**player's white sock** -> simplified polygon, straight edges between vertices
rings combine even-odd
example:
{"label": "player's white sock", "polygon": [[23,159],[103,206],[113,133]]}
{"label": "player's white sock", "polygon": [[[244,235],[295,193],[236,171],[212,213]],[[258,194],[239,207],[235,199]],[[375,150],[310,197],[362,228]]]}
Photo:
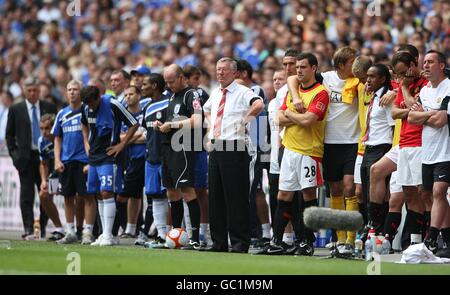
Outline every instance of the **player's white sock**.
{"label": "player's white sock", "polygon": [[158,225],[156,226],[158,235],[159,237],[165,240],[166,238],[167,233],[167,229],[166,225],[162,224],[164,225]]}
{"label": "player's white sock", "polygon": [[72,234],[75,235],[75,227],[74,223],[67,223],[66,228],[68,234]]}
{"label": "player's white sock", "polygon": [[206,241],[206,233],[208,225],[207,223],[200,223],[199,233],[200,239],[200,241]]}
{"label": "player's white sock", "polygon": [[91,224],[85,224],[84,226],[84,230],[89,231],[91,234],[93,230],[93,226],[95,225]]}
{"label": "player's white sock", "polygon": [[187,233],[188,233],[190,238],[192,238],[192,228],[189,211],[189,208],[186,201],[183,200],[184,212],[184,219],[185,229]]}
{"label": "player's white sock", "polygon": [[133,224],[127,223],[125,233],[132,235],[135,235],[136,229],[136,224]]}
{"label": "player's white sock", "polygon": [[102,233],[104,230],[105,225],[104,214],[104,201],[99,199],[98,202],[98,210],[101,223],[102,227]]}
{"label": "player's white sock", "polygon": [[282,241],[289,245],[292,245],[293,243],[293,238],[294,234],[292,233],[285,233],[284,232]]}
{"label": "player's white sock", "polygon": [[55,230],[56,231],[60,233],[63,233],[64,235],[64,228],[62,227],[56,227]]}
{"label": "player's white sock", "polygon": [[209,223],[203,223],[201,224],[200,225],[200,235],[201,237],[203,233],[203,241],[207,243],[208,245],[212,245],[211,233],[210,232],[210,227]]}
{"label": "player's white sock", "polygon": [[116,206],[114,198],[110,198],[110,199],[103,200],[104,206],[104,211],[103,209],[104,215],[105,225],[103,229],[103,235],[107,237],[111,237],[112,235],[112,229],[114,222],[116,211]]}
{"label": "player's white sock", "polygon": [[156,228],[157,228],[158,236],[164,239],[166,238],[167,230],[166,223],[168,207],[168,204],[166,199],[154,199],[152,200],[153,208],[153,217]]}
{"label": "player's white sock", "polygon": [[271,228],[270,223],[266,223],[261,225],[262,229],[262,237],[265,238],[270,239],[271,237],[270,230]]}

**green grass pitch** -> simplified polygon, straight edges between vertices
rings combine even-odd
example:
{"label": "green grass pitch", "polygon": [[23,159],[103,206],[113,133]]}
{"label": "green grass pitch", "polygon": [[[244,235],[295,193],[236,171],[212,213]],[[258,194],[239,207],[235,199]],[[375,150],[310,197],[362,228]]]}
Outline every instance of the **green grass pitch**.
{"label": "green grass pitch", "polygon": [[[157,274],[168,275],[172,274],[183,275],[251,274],[278,275],[285,275],[289,274],[300,275],[314,274],[341,275],[366,275],[369,262],[338,259],[325,259],[317,257],[267,256],[256,255],[224,253],[209,253],[193,251],[144,249],[132,246],[122,246],[101,248],[77,245],[71,245],[63,246],[48,242],[11,241],[10,248],[3,244],[0,250],[0,274],[65,274],[69,264],[73,261],[68,254],[72,252],[78,253],[80,258],[80,274]],[[381,274],[422,275],[450,274],[450,265],[403,265],[394,263],[382,262],[380,269]]]}

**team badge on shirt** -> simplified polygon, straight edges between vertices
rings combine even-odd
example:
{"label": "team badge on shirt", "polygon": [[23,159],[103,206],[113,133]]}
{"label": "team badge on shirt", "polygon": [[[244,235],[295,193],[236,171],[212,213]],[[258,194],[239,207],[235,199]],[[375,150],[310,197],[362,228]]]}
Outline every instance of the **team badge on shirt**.
{"label": "team badge on shirt", "polygon": [[319,101],[319,103],[318,101],[316,105],[317,109],[318,109],[323,112],[325,109],[325,104]]}
{"label": "team badge on shirt", "polygon": [[193,109],[197,110],[201,110],[202,109],[201,104],[199,98],[195,98],[192,103],[193,107]]}
{"label": "team badge on shirt", "polygon": [[174,114],[178,114],[180,110],[181,105],[180,104],[176,104],[174,108]]}
{"label": "team badge on shirt", "polygon": [[157,112],[156,115],[156,117],[158,120],[162,118],[162,113],[161,112]]}
{"label": "team badge on shirt", "polygon": [[200,96],[199,95],[198,91],[193,91],[194,99],[194,100],[199,99]]}
{"label": "team badge on shirt", "polygon": [[330,96],[330,102],[333,103],[342,103],[342,95],[340,93],[333,91],[331,91]]}

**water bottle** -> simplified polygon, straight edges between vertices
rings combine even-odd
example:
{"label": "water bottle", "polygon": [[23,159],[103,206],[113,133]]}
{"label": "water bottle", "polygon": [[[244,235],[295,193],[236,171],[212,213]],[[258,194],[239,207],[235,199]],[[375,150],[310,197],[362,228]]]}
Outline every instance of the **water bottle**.
{"label": "water bottle", "polygon": [[326,231],[326,244],[330,243],[332,239],[332,231],[333,230],[329,229],[327,230]]}
{"label": "water bottle", "polygon": [[40,239],[41,237],[41,230],[39,218],[38,220],[37,218],[34,222],[34,235],[35,239]]}
{"label": "water bottle", "polygon": [[372,261],[372,251],[373,249],[371,239],[367,239],[365,243],[365,260],[368,261]]}
{"label": "water bottle", "polygon": [[379,253],[377,254],[382,254],[383,249],[382,248],[382,243],[381,239],[377,238],[376,237],[375,246],[375,252]]}
{"label": "water bottle", "polygon": [[[375,235],[372,235],[370,239],[371,242],[372,252],[375,252],[376,250],[376,241],[377,239]],[[373,257],[373,254],[372,255]]]}
{"label": "water bottle", "polygon": [[314,248],[318,248],[319,246],[319,240],[320,236],[318,231],[315,231],[314,233],[315,239],[314,244]]}
{"label": "water bottle", "polygon": [[327,238],[327,231],[323,229],[319,230],[319,238],[318,247],[322,248],[326,248],[325,247],[327,243],[326,236]]}
{"label": "water bottle", "polygon": [[388,254],[390,253],[391,245],[390,241],[389,240],[389,234],[386,234],[384,239],[382,243],[382,254]]}
{"label": "water bottle", "polygon": [[355,242],[355,257],[357,258],[361,258],[363,249],[363,243],[361,239],[360,238],[360,234],[357,234],[357,236]]}

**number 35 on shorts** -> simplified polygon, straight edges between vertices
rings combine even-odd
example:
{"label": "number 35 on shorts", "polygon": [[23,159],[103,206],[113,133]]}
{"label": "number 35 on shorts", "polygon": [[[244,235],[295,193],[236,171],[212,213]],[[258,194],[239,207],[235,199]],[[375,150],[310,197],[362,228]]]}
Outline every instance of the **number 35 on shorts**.
{"label": "number 35 on shorts", "polygon": [[108,186],[109,187],[113,185],[113,176],[111,175],[103,175],[99,178],[101,179],[101,186],[104,187]]}
{"label": "number 35 on shorts", "polygon": [[115,164],[106,164],[95,166],[89,165],[87,187],[88,193],[96,193],[100,191],[108,191],[116,193],[120,193],[122,188],[122,183],[120,167]]}

